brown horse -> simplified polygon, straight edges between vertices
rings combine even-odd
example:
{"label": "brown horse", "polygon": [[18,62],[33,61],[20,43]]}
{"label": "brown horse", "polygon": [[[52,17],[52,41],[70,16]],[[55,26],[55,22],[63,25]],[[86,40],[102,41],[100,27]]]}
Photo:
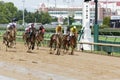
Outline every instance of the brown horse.
{"label": "brown horse", "polygon": [[77,38],[74,34],[72,37],[71,35],[70,42],[71,51],[70,55],[73,55],[74,54],[74,50],[77,44]]}
{"label": "brown horse", "polygon": [[36,33],[36,29],[32,29],[31,33],[24,33],[23,36],[23,40],[25,40],[25,44],[26,44],[28,48],[27,52],[32,52],[29,50],[33,50],[35,46],[35,39],[36,41],[35,37]]}
{"label": "brown horse", "polygon": [[37,31],[36,34],[36,39],[37,49],[39,49],[39,45],[41,45],[41,43],[44,39],[44,33],[40,32],[42,31]]}
{"label": "brown horse", "polygon": [[56,55],[60,55],[60,49],[61,51],[60,47],[61,49],[62,39],[62,34],[53,34],[50,39],[50,46],[49,44],[50,48],[50,54],[52,54],[52,48],[54,44],[54,51],[56,51],[55,55],[56,53]]}
{"label": "brown horse", "polygon": [[69,39],[69,35],[63,35],[62,41],[63,51],[65,53],[67,53],[69,49],[69,44],[70,46],[69,42],[68,37]]}
{"label": "brown horse", "polygon": [[[71,49],[70,55],[72,55],[74,54],[74,50],[76,46],[77,42],[76,44],[77,37],[74,35],[70,36],[68,35],[64,35],[63,38],[63,43],[62,41],[63,45],[62,43],[64,51],[66,50],[66,54],[69,49],[70,46]],[[69,36],[70,38],[68,42],[68,40]]]}
{"label": "brown horse", "polygon": [[6,50],[7,52],[7,48],[13,47],[16,43],[15,44],[16,36],[14,30],[10,30],[12,31],[6,31],[3,35],[3,42],[6,46]]}

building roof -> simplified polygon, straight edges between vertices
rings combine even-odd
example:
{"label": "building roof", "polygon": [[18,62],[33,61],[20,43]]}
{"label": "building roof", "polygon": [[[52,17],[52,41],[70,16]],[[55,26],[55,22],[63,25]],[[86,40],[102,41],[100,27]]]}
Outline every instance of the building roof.
{"label": "building roof", "polygon": [[117,2],[116,5],[119,6],[120,6],[120,2]]}

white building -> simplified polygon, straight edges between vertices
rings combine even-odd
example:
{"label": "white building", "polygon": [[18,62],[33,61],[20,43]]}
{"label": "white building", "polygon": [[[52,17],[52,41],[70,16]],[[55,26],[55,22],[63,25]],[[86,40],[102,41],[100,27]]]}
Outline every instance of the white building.
{"label": "white building", "polygon": [[[83,20],[83,15],[82,10],[83,12],[83,6],[77,7],[69,7],[69,8],[64,6],[62,7],[45,7],[47,6],[43,3],[39,6],[38,11],[48,12],[51,16],[58,17],[58,18],[61,17],[65,18],[66,17],[74,15],[74,18],[75,20],[80,22],[81,24]],[[101,20],[99,21],[104,20],[102,19],[106,16],[119,15],[120,15],[120,1],[108,1],[110,2],[103,1],[99,1],[98,4],[98,21]],[[94,22],[95,14],[95,3],[92,1],[88,2],[90,3],[90,22],[92,23]]]}

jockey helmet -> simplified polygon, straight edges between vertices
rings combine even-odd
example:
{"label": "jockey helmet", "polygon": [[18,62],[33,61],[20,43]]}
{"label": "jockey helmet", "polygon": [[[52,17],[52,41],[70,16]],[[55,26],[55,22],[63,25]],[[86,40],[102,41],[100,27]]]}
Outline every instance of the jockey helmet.
{"label": "jockey helmet", "polygon": [[74,29],[76,29],[76,26],[74,26]]}
{"label": "jockey helmet", "polygon": [[31,23],[31,27],[34,27],[34,23]]}
{"label": "jockey helmet", "polygon": [[13,22],[19,21],[18,20],[17,18],[13,18],[12,21]]}

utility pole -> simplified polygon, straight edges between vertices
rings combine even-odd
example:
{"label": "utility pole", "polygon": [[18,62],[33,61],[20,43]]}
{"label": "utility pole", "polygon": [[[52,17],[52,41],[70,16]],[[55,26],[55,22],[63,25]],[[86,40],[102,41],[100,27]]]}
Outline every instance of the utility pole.
{"label": "utility pole", "polygon": [[106,16],[108,16],[108,0],[106,0]]}
{"label": "utility pole", "polygon": [[25,0],[22,0],[23,4],[23,27],[25,27],[25,24],[24,21],[25,23],[24,18],[24,6]]}
{"label": "utility pole", "polygon": [[68,0],[66,1],[67,5],[68,15],[68,27],[70,25],[69,20],[69,15],[70,17],[69,12],[69,8],[70,0]]}
{"label": "utility pole", "polygon": [[55,9],[56,7],[56,0],[55,1]]}

